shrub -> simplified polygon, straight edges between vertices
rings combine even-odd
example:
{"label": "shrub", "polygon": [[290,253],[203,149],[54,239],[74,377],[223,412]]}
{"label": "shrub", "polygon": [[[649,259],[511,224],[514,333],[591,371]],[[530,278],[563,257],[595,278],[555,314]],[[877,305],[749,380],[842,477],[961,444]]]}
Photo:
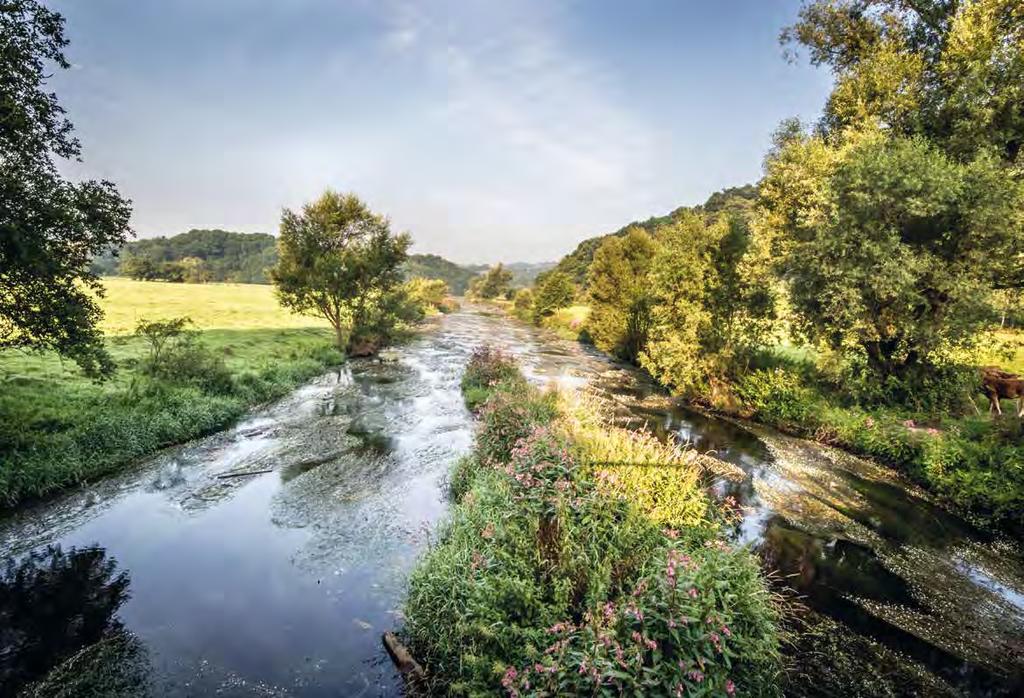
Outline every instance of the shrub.
{"label": "shrub", "polygon": [[547,425],[554,419],[556,412],[556,397],[552,394],[545,394],[536,389],[526,385],[505,384],[507,389],[497,391],[490,395],[479,414],[480,420],[476,441],[478,458],[485,464],[506,462],[518,441],[532,433],[535,427]]}
{"label": "shrub", "polygon": [[738,381],[735,387],[736,394],[754,414],[760,420],[783,427],[797,425],[807,427],[813,424],[812,419],[816,407],[813,392],[804,387],[798,378],[791,373],[782,369],[758,370],[747,374]]}
{"label": "shrub", "polygon": [[492,391],[501,385],[525,385],[526,382],[512,358],[488,345],[484,345],[473,352],[468,363],[461,382],[461,386],[467,406],[474,411],[480,408]]}
{"label": "shrub", "polygon": [[671,541],[653,555],[631,593],[587,611],[578,624],[569,619],[549,627],[550,644],[536,663],[506,670],[502,683],[512,694],[547,695],[594,695],[604,693],[620,695],[719,695],[776,693],[779,658],[775,626],[778,619],[754,560],[749,554],[720,545],[691,550]]}

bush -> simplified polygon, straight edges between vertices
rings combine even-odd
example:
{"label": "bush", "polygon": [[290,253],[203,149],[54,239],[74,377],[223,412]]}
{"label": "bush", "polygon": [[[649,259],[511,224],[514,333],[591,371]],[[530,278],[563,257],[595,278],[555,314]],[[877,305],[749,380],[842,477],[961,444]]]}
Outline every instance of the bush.
{"label": "bush", "polygon": [[753,411],[753,416],[770,424],[786,427],[798,425],[809,429],[816,409],[813,392],[802,385],[801,381],[791,373],[782,369],[757,370],[742,377],[735,386],[736,395],[741,399],[745,406]]}
{"label": "bush", "polygon": [[478,410],[496,388],[502,385],[525,385],[526,382],[512,358],[487,345],[476,349],[471,356],[462,378],[461,387],[467,407],[474,411]]}
{"label": "bush", "polygon": [[579,624],[567,619],[548,628],[550,643],[539,662],[506,670],[502,683],[511,693],[522,692],[531,695],[592,695],[604,692],[621,695],[725,695],[774,692],[779,662],[775,625],[778,620],[754,559],[748,553],[717,546],[691,550],[673,542],[664,546],[653,556],[630,594],[587,611]]}
{"label": "bush", "polygon": [[479,412],[480,422],[476,439],[476,452],[479,459],[486,464],[506,462],[518,441],[530,435],[537,426],[545,426],[553,420],[556,414],[556,395],[545,394],[529,386],[504,383],[505,389],[499,389],[490,395]]}

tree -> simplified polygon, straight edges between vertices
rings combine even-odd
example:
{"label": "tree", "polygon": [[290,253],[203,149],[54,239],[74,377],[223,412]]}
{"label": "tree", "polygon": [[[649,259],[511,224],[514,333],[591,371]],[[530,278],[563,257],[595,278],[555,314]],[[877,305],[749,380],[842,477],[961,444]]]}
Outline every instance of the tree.
{"label": "tree", "polygon": [[597,347],[630,362],[637,361],[646,344],[650,321],[651,301],[647,279],[647,273],[656,248],[655,240],[642,228],[633,227],[622,237],[614,236],[606,238],[596,250],[588,274],[587,282],[592,310],[587,323],[587,329]]}
{"label": "tree", "polygon": [[102,313],[95,299],[104,289],[90,266],[92,257],[123,245],[129,234],[130,204],[119,195],[110,181],[70,183],[59,175],[55,161],[74,159],[80,155],[80,145],[71,133],[73,129],[55,95],[45,90],[50,68],[69,69],[65,53],[64,18],[33,0],[5,0],[0,6],[0,222],[0,348],[52,349],[76,361],[85,372],[98,377],[110,373],[114,368],[96,324]]}
{"label": "tree", "polygon": [[804,6],[798,22],[783,33],[783,40],[809,48],[812,63],[831,66],[837,79],[816,134],[810,137],[791,124],[785,125],[766,163],[766,177],[761,186],[762,230],[776,251],[777,268],[788,283],[800,329],[808,338],[841,350],[867,364],[880,379],[901,382],[927,375],[955,348],[971,344],[979,328],[992,316],[992,289],[1024,288],[1024,239],[1021,148],[1024,133],[1024,6],[1017,0],[816,0]]}
{"label": "tree", "polygon": [[129,253],[124,256],[119,267],[120,273],[133,279],[145,281],[159,279],[161,274],[159,266],[146,256],[141,256]]}
{"label": "tree", "polygon": [[764,213],[760,229],[771,238],[778,272],[787,282],[798,328],[808,340],[827,345],[865,362],[880,379],[915,380],[941,363],[951,350],[971,345],[993,314],[989,304],[1004,260],[1016,258],[1024,248],[1024,188],[988,150],[969,162],[961,163],[920,137],[895,137],[875,127],[846,133],[835,146],[821,136],[789,135],[768,158],[766,176],[761,186]]}
{"label": "tree", "polygon": [[491,299],[503,296],[510,291],[513,275],[499,263],[474,279],[470,284],[469,291],[470,295],[483,299]]}
{"label": "tree", "polygon": [[388,219],[373,213],[355,194],[344,194],[328,190],[317,200],[304,206],[298,213],[286,209],[282,216],[278,245],[279,261],[271,273],[279,301],[285,306],[301,313],[317,314],[327,319],[334,329],[338,348],[350,350],[357,346],[383,342],[396,321],[395,309],[399,304],[402,269],[411,240],[407,234],[391,234]]}
{"label": "tree", "polygon": [[[576,287],[569,275],[562,272],[553,271],[545,275],[536,288],[536,292],[532,300],[532,317],[535,324],[540,324],[543,318],[552,315],[556,310],[570,305],[574,300],[576,293]],[[517,295],[516,302],[520,300]]]}
{"label": "tree", "polygon": [[682,393],[691,390],[707,378],[706,366],[701,360],[704,339],[712,332],[713,318],[707,303],[710,287],[714,281],[711,260],[715,244],[725,231],[721,224],[709,228],[698,215],[689,213],[682,216],[673,224],[658,231],[659,244],[644,284],[649,290],[648,304],[653,307],[649,323],[649,338],[639,355],[639,362],[658,380]]}
{"label": "tree", "polygon": [[829,134],[868,122],[880,124],[897,136],[922,136],[959,162],[972,161],[980,150],[992,149],[1003,162],[1015,163],[1024,140],[1024,23],[1024,5],[1018,0],[814,0],[803,7],[799,21],[783,33],[783,41],[809,48],[811,63],[832,67],[837,82],[826,106],[822,127]]}
{"label": "tree", "polygon": [[443,307],[449,294],[449,289],[447,283],[440,279],[428,279],[420,277],[415,277],[405,282],[406,292],[410,299],[425,309],[429,308],[438,309]]}

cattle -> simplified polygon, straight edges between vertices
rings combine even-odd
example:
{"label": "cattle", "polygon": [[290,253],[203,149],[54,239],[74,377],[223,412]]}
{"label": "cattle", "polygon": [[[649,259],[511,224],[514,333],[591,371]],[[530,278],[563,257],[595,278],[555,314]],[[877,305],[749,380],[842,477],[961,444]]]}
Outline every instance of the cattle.
{"label": "cattle", "polygon": [[1000,399],[1011,399],[1016,400],[1018,418],[1024,418],[1024,380],[1018,375],[1010,373],[997,367],[990,366],[982,368],[982,388],[990,402],[990,412],[1000,415],[1002,414],[1000,403]]}

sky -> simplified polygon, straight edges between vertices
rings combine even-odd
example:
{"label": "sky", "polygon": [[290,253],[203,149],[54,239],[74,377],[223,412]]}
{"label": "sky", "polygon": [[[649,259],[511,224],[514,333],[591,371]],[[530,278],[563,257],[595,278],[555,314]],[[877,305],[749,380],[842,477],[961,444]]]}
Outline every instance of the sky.
{"label": "sky", "polygon": [[797,17],[797,0],[50,0],[66,16],[71,69],[55,75],[50,83],[69,112],[83,146],[83,161],[65,167],[70,176],[110,179],[134,203],[133,225],[139,237],[175,234],[193,228],[219,228],[247,232],[276,232],[282,208],[297,208],[329,188],[356,193],[414,239],[413,252],[433,252],[463,263],[556,260],[586,238],[702,200],[717,189],[757,181],[773,129],[787,116],[816,120],[831,85],[828,72],[785,60],[777,34]]}

